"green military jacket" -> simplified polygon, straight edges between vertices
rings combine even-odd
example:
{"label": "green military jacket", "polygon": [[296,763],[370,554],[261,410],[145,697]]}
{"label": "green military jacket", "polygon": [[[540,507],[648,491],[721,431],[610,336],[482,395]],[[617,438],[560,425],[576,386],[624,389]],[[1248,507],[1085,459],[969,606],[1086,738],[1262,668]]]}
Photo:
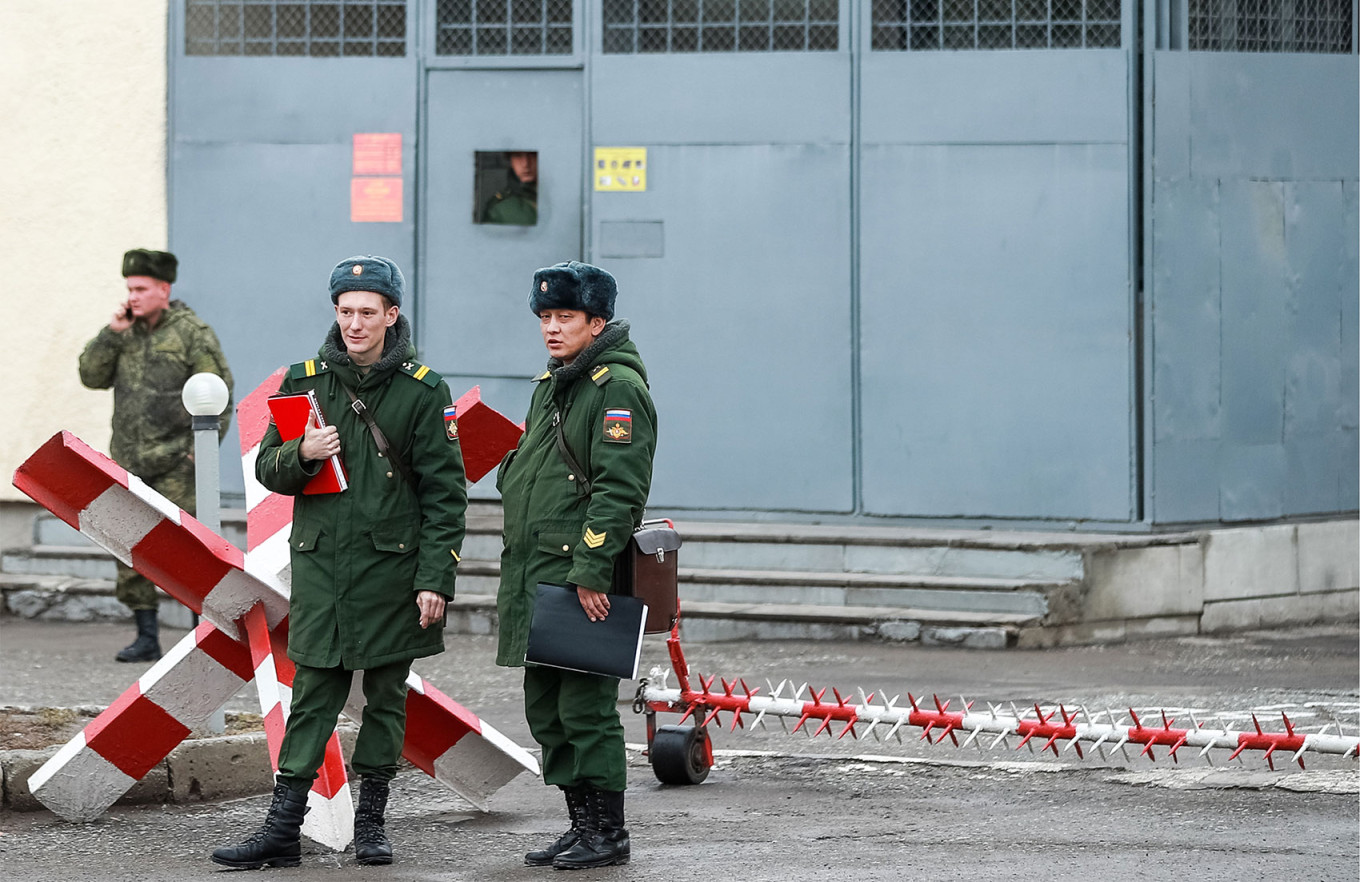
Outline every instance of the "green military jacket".
{"label": "green military jacket", "polygon": [[537,183],[522,183],[513,174],[507,174],[509,179],[505,187],[488,201],[484,209],[483,223],[514,225],[534,225],[537,221]]}
{"label": "green military jacket", "polygon": [[[421,630],[415,593],[428,589],[452,599],[465,528],[466,484],[449,389],[441,376],[415,360],[407,320],[402,315],[388,332],[382,358],[363,375],[349,362],[337,324],[333,326],[316,359],[291,366],[279,393],[314,390],[328,423],[337,427],[349,488],[339,493],[308,495],[302,490],[323,463],[300,461],[300,438],[284,442],[271,422],[254,464],[256,476],[269,490],[293,496],[289,657],[302,665],[358,670],[442,652],[442,621]],[[411,472],[414,485],[380,452],[366,425],[352,409],[345,387],[351,387]]]}
{"label": "green military jacket", "polygon": [[[537,378],[522,438],[502,462],[496,478],[504,506],[503,549],[498,597],[499,637],[497,664],[509,666],[523,665],[534,596],[538,582],[578,585],[601,591],[610,590],[615,560],[642,519],[650,487],[656,440],[656,412],[648,390],[645,368],[624,321],[615,321],[569,366],[553,364]],[[591,486],[589,495],[581,493],[580,475],[574,475],[557,449],[554,419],[561,416],[567,447],[585,471]]]}
{"label": "green military jacket", "polygon": [[[110,454],[115,461],[144,480],[157,477],[184,463],[193,452],[191,417],[182,404],[182,388],[189,377],[198,372],[211,372],[222,377],[230,391],[234,382],[215,332],[182,301],[172,300],[153,330],[139,317],[127,331],[117,332],[106,326],[86,346],[79,358],[79,376],[84,386],[95,389],[114,388],[114,402]],[[221,418],[219,438],[228,430],[233,409],[230,402]]]}

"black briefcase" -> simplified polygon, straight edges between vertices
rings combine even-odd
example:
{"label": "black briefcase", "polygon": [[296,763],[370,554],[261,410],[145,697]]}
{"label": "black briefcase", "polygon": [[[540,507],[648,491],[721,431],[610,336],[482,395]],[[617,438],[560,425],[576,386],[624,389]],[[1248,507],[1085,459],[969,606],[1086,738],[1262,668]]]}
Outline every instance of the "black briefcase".
{"label": "black briefcase", "polygon": [[643,520],[616,560],[612,593],[639,597],[647,606],[648,612],[644,627],[644,633],[665,633],[671,630],[678,618],[678,551],[683,542],[670,519]]}

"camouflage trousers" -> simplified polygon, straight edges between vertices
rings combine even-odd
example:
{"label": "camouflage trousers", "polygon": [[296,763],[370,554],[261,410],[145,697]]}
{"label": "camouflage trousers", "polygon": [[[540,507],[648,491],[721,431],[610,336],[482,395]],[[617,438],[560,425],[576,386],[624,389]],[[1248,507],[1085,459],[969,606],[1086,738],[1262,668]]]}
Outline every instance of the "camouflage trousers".
{"label": "camouflage trousers", "polygon": [[[143,479],[145,483],[179,507],[192,514],[195,510],[195,477],[193,463],[186,458],[182,465],[152,479]],[[120,562],[117,567],[116,599],[132,610],[153,610],[158,608],[158,599],[155,585],[148,579]]]}

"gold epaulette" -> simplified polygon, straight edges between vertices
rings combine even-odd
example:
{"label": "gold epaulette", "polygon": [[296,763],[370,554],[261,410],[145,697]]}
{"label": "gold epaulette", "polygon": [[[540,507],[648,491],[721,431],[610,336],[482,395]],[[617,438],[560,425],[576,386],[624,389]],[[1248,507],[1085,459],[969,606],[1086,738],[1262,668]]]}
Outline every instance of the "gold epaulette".
{"label": "gold epaulette", "polygon": [[424,383],[429,386],[435,387],[443,380],[441,375],[426,365],[413,361],[409,361],[402,364],[400,371],[405,374]]}
{"label": "gold epaulette", "polygon": [[290,366],[288,376],[292,379],[298,379],[308,377],[312,377],[329,370],[329,366],[327,362],[317,359],[310,359],[306,361],[297,363]]}

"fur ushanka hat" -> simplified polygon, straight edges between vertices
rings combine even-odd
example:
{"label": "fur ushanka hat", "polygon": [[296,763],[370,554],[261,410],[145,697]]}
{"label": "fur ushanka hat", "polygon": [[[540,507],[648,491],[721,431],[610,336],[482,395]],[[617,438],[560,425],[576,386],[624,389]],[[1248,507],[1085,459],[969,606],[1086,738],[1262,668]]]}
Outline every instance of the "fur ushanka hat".
{"label": "fur ushanka hat", "polygon": [[536,270],[533,277],[533,286],[529,298],[530,309],[535,315],[546,309],[569,309],[583,311],[592,316],[599,316],[608,321],[613,319],[617,287],[614,277],[608,272],[593,265],[571,261]]}
{"label": "fur ushanka hat", "polygon": [[333,304],[337,301],[340,294],[349,291],[367,291],[386,296],[394,306],[401,307],[404,291],[404,276],[396,263],[384,257],[368,255],[347,258],[336,265],[330,276],[329,291]]}
{"label": "fur ushanka hat", "polygon": [[122,277],[140,276],[149,277],[173,284],[177,276],[177,258],[172,253],[145,249],[132,249],[125,253],[122,265]]}

